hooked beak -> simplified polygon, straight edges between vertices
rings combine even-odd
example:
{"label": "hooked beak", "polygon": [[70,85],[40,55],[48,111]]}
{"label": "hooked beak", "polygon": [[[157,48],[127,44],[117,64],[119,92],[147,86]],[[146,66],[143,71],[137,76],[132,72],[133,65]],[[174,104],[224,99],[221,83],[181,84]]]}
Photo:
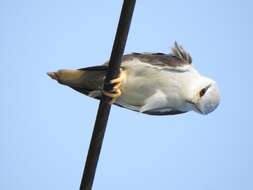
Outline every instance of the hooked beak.
{"label": "hooked beak", "polygon": [[186,102],[193,106],[199,113],[203,114],[203,113],[198,107],[196,103],[191,100],[186,100]]}

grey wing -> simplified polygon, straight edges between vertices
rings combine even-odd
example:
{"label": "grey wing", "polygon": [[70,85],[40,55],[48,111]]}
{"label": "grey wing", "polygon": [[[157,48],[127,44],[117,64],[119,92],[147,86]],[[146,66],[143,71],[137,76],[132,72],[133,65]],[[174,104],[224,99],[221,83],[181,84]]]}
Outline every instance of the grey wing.
{"label": "grey wing", "polygon": [[77,87],[70,87],[77,91],[83,94],[94,97],[95,98],[100,99],[102,94],[101,91],[103,88],[104,83],[104,79],[108,69],[108,66],[104,65],[100,65],[102,66],[97,66],[84,68],[78,69],[84,71],[85,71],[85,73],[83,79],[82,85]]}
{"label": "grey wing", "polygon": [[123,62],[128,61],[135,59],[137,59],[143,62],[147,63],[151,65],[159,66],[163,67],[164,66],[174,67],[178,67],[191,64],[192,63],[192,59],[189,53],[188,53],[184,50],[182,46],[179,46],[175,41],[175,47],[172,48],[172,53],[168,54],[160,53],[134,53],[125,55],[122,60]]}
{"label": "grey wing", "polygon": [[[96,66],[78,69],[79,70],[84,71],[84,74],[82,80],[82,85],[78,86],[70,86],[70,87],[79,92],[86,95],[90,96],[94,98],[99,99],[102,97],[102,92],[104,85],[104,80],[108,70],[108,65],[99,65],[101,66]],[[109,88],[112,88],[114,86],[109,86]]]}
{"label": "grey wing", "polygon": [[[152,109],[154,110],[149,110],[142,112],[141,113],[149,115],[163,116],[168,115],[176,115],[185,113],[187,112],[183,112],[178,110],[164,111],[160,111],[157,109]],[[128,106],[129,107],[125,107],[124,105],[119,104],[116,102],[117,103],[113,103],[116,105],[123,108],[130,109],[133,111],[139,112],[138,109],[132,109]]]}
{"label": "grey wing", "polygon": [[177,110],[173,110],[166,112],[162,112],[158,110],[148,110],[150,111],[142,112],[149,115],[176,115],[186,113],[186,112],[179,111]]}

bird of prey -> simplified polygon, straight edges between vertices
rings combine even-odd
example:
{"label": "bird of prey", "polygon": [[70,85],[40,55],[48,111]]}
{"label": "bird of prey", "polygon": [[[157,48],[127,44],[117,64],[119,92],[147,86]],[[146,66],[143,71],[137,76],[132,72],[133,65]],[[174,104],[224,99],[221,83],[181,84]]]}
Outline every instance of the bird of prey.
{"label": "bird of prey", "polygon": [[168,54],[160,53],[137,53],[127,54],[122,57],[121,71],[118,77],[109,82],[113,85],[111,91],[103,91],[104,81],[108,68],[108,62],[102,65],[74,70],[59,70],[56,72],[48,72],[47,74],[61,84],[66,85],[77,91],[94,98],[100,99],[103,94],[112,98],[112,103],[119,106],[135,111],[152,115],[172,115],[184,113],[190,111],[194,111],[203,114],[208,114],[216,109],[220,100],[219,90],[215,81],[202,75],[193,67],[191,55],[175,42],[175,46],[172,48],[172,52]]}

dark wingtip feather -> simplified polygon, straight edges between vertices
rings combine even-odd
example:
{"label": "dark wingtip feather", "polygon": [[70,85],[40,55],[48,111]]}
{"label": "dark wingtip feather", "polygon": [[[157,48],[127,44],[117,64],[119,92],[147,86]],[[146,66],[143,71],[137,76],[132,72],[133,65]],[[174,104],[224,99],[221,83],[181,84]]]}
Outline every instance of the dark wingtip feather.
{"label": "dark wingtip feather", "polygon": [[184,48],[181,45],[180,47],[176,41],[175,40],[174,47],[172,49],[172,55],[176,57],[181,60],[190,64],[192,63],[192,58],[190,54],[186,52]]}

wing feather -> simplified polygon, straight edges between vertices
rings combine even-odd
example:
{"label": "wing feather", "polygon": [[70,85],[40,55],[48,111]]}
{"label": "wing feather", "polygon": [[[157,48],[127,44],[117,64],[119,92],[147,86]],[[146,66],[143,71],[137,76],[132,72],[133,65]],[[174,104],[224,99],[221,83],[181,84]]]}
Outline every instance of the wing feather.
{"label": "wing feather", "polygon": [[145,62],[156,66],[163,66],[178,67],[188,65],[192,63],[192,59],[190,54],[185,51],[183,47],[178,45],[176,41],[175,43],[175,47],[172,48],[172,53],[168,54],[160,53],[137,53],[135,52],[131,54],[124,55],[122,59],[123,62],[128,61],[133,59],[137,59],[141,61],[141,62]]}

